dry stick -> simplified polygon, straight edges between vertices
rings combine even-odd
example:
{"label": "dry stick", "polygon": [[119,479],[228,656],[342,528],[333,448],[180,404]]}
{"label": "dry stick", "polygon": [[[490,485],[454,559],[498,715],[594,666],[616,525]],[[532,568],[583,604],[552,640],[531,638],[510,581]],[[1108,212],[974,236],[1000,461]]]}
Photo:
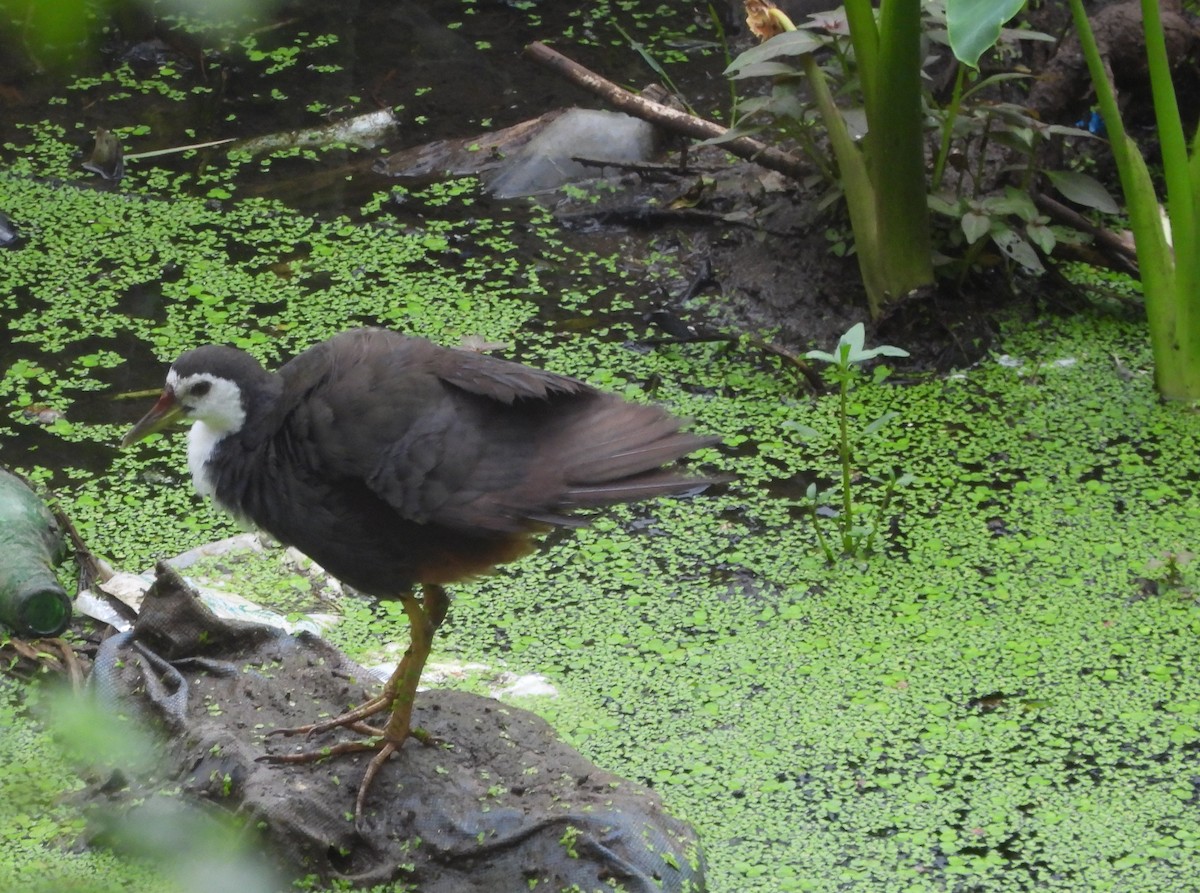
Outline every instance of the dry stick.
{"label": "dry stick", "polygon": [[[703,140],[726,136],[728,129],[718,124],[671,108],[636,95],[613,83],[539,42],[533,42],[525,48],[526,55],[587,90],[600,96],[613,107],[682,135]],[[798,180],[813,172],[801,159],[748,137],[738,137],[722,143],[720,147],[739,157]]]}
{"label": "dry stick", "polygon": [[1111,231],[1098,226],[1081,214],[1044,194],[1039,193],[1034,195],[1035,202],[1039,209],[1059,222],[1093,236],[1101,250],[1114,260],[1115,265],[1127,273],[1137,275],[1137,265],[1136,250],[1132,244]]}

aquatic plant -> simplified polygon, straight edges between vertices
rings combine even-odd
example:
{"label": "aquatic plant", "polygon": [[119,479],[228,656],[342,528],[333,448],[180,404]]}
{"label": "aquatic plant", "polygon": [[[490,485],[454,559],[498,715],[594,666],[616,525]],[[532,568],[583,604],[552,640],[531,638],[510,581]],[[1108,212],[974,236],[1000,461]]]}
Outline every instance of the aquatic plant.
{"label": "aquatic plant", "polygon": [[[1196,311],[1196,297],[1200,292],[1200,158],[1194,137],[1190,152],[1172,80],[1159,3],[1141,0],[1145,49],[1168,202],[1165,213],[1160,207],[1153,182],[1142,153],[1125,130],[1115,91],[1081,1],[1070,0],[1070,8],[1122,185],[1135,242],[1155,365],[1155,385],[1164,399],[1200,400],[1200,315]],[[949,32],[950,45],[959,59],[971,65],[995,40],[1000,26],[1023,7],[1023,0],[1010,0],[983,11],[990,27],[981,30],[951,18]],[[961,2],[950,6],[951,11],[966,5]]]}
{"label": "aquatic plant", "polygon": [[[805,357],[826,363],[826,374],[838,388],[837,417],[837,452],[840,471],[840,510],[834,516],[842,555],[861,559],[872,553],[880,526],[896,490],[912,482],[913,476],[907,473],[897,476],[893,469],[882,482],[883,489],[879,501],[872,510],[856,502],[854,496],[854,463],[851,433],[851,393],[865,378],[862,365],[881,356],[907,357],[908,351],[889,345],[881,345],[871,348],[865,346],[864,326],[859,322],[841,336],[833,353],[812,349]],[[820,545],[828,561],[833,563],[838,555],[822,531],[821,510],[834,490],[821,491],[815,482],[809,485],[806,492],[808,507]],[[887,412],[863,426],[860,437],[873,436],[897,416],[897,412]],[[798,424],[794,427],[804,439],[817,439],[820,435],[816,429]],[[886,367],[878,366],[873,380],[880,383],[887,374]]]}

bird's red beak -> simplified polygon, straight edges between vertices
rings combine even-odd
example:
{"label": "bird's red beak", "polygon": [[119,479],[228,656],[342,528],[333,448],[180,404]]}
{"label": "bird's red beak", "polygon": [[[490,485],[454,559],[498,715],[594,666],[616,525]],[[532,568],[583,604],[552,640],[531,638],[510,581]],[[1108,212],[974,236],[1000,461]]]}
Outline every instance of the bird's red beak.
{"label": "bird's red beak", "polygon": [[152,409],[129,430],[121,440],[121,446],[126,447],[140,440],[169,426],[179,419],[183,411],[182,405],[177,401],[174,391],[166,387]]}

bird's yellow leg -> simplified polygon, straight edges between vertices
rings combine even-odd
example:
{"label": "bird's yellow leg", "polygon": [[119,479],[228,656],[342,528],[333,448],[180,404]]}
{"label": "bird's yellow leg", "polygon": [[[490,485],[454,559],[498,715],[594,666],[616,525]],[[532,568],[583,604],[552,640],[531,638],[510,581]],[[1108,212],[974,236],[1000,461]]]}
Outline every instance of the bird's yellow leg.
{"label": "bird's yellow leg", "polygon": [[[411,736],[428,745],[435,740],[428,733],[411,725],[412,712],[421,675],[432,646],[434,633],[446,616],[450,600],[441,586],[425,585],[421,602],[411,592],[402,594],[400,598],[410,623],[410,644],[398,666],[379,695],[357,708],[332,719],[304,726],[272,731],[269,735],[312,735],[342,726],[373,737],[367,740],[339,742],[331,747],[291,754],[265,755],[260,760],[279,763],[303,763],[343,754],[373,750],[378,751],[368,764],[356,798],[356,825],[361,819],[367,793],[375,777],[386,760]],[[367,725],[361,721],[391,708],[389,723],[381,730]]]}
{"label": "bird's yellow leg", "polygon": [[[381,713],[391,708],[401,682],[408,673],[412,650],[411,644],[396,669],[384,685],[379,695],[375,696],[354,709],[327,720],[295,727],[277,729],[267,733],[267,737],[303,735],[309,737],[335,728],[344,727],[370,735],[382,735],[381,730],[364,724],[360,721]],[[410,593],[400,597],[405,604],[410,620],[410,637],[416,628],[412,623],[412,614],[408,610],[407,601],[417,601]],[[288,761],[298,762],[302,760],[293,759]],[[290,756],[298,757],[303,755],[297,754]]]}
{"label": "bird's yellow leg", "polygon": [[401,598],[410,621],[411,639],[410,646],[389,684],[397,682],[392,700],[392,714],[382,733],[382,743],[378,752],[369,762],[358,790],[355,807],[356,825],[361,821],[367,794],[376,775],[390,756],[411,736],[428,745],[435,740],[423,729],[414,729],[411,724],[412,711],[421,675],[432,646],[433,635],[445,616],[448,605],[447,593],[439,586],[428,585],[423,589],[424,605],[410,593]]}

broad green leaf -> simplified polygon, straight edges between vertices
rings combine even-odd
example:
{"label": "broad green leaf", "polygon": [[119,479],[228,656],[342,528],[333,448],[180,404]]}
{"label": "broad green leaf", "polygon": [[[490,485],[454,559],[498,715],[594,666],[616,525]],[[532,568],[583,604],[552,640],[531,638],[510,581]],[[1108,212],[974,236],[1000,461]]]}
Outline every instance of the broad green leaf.
{"label": "broad green leaf", "polygon": [[993,87],[1005,81],[1011,80],[1030,79],[1034,75],[1024,72],[1001,72],[981,79],[970,88],[963,92],[962,97],[964,101],[979,91]]}
{"label": "broad green leaf", "polygon": [[1037,207],[1029,194],[1007,186],[1003,195],[995,195],[987,197],[981,204],[985,210],[994,215],[1002,215],[1013,214],[1026,222],[1035,219],[1038,215]]}
{"label": "broad green leaf", "polygon": [[1034,147],[1034,132],[1031,127],[1009,126],[992,134],[992,141],[1006,147],[1022,153],[1027,153]]}
{"label": "broad green leaf", "polygon": [[963,210],[964,204],[961,198],[945,193],[929,194],[927,201],[928,206],[931,211],[948,216],[960,216]]}
{"label": "broad green leaf", "polygon": [[743,77],[741,72],[748,67],[775,60],[781,56],[796,56],[810,53],[824,46],[825,42],[808,31],[798,30],[777,35],[764,43],[740,54],[725,70],[726,75],[733,78]]}
{"label": "broad green leaf", "polygon": [[794,432],[799,440],[807,442],[820,439],[821,435],[819,431],[809,426],[798,423],[793,423],[788,425]]}
{"label": "broad green leaf", "polygon": [[1048,255],[1052,253],[1057,241],[1056,237],[1052,229],[1048,226],[1042,223],[1031,223],[1026,228],[1026,235],[1043,253]]}
{"label": "broad green leaf", "polygon": [[876,419],[864,427],[863,434],[866,436],[872,435],[894,419],[898,417],[899,413],[891,411]]}
{"label": "broad green leaf", "polygon": [[751,122],[746,122],[744,118],[722,134],[712,137],[700,142],[699,145],[717,145],[747,136],[752,136],[761,132],[765,125]]}
{"label": "broad green leaf", "polygon": [[961,219],[961,227],[969,244],[973,244],[988,233],[991,227],[991,218],[986,215],[973,212],[965,212]]}
{"label": "broad green leaf", "polygon": [[1055,43],[1060,39],[1054,35],[1022,27],[1016,28],[1001,28],[1000,38],[1006,41],[1017,41],[1021,40],[1045,42]]}
{"label": "broad green leaf", "polygon": [[733,79],[742,79],[756,77],[800,76],[801,72],[795,66],[785,62],[772,60],[748,65],[739,69]]}
{"label": "broad green leaf", "polygon": [[863,350],[858,352],[853,361],[860,362],[880,356],[905,357],[910,356],[909,352],[903,349],[889,345],[880,345],[874,348]]}
{"label": "broad green leaf", "polygon": [[1024,0],[946,0],[947,22],[950,45],[956,57],[962,62],[976,68],[980,56],[996,43],[1000,35],[1001,27],[1017,14],[1025,5]]}
{"label": "broad green leaf", "polygon": [[1055,124],[1051,124],[1046,127],[1046,135],[1059,135],[1068,136],[1074,138],[1098,140],[1102,138],[1086,129],[1063,125]]}
{"label": "broad green leaf", "polygon": [[845,362],[850,363],[858,362],[865,340],[865,328],[862,322],[855,324],[839,338],[838,347],[838,354]]}
{"label": "broad green leaf", "polygon": [[1004,254],[1028,270],[1037,274],[1044,273],[1044,268],[1034,249],[1024,237],[1007,227],[991,233],[994,241]]}
{"label": "broad green leaf", "polygon": [[1119,213],[1119,207],[1107,189],[1097,180],[1089,175],[1076,171],[1058,170],[1045,172],[1057,190],[1068,199],[1076,203],[1107,213]]}

